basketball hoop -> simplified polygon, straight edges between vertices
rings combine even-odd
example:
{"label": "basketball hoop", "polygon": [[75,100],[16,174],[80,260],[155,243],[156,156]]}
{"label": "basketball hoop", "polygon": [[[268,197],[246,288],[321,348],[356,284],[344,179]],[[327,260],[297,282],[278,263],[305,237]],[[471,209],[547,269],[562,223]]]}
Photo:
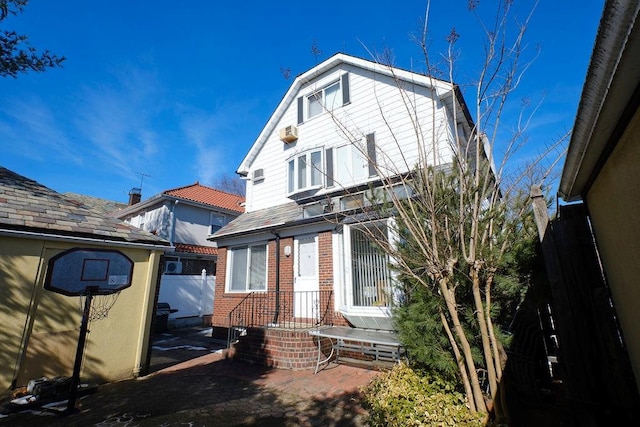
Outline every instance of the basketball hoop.
{"label": "basketball hoop", "polygon": [[89,321],[103,319],[107,317],[110,310],[115,303],[121,290],[131,286],[133,270],[133,261],[118,250],[79,248],[71,248],[49,259],[44,289],[68,296],[80,296],[82,318],[70,391],[66,413],[71,413],[76,410],[75,405],[77,396],[82,358]]}
{"label": "basketball hoop", "polygon": [[110,309],[114,306],[121,291],[117,291],[110,294],[100,294],[93,296],[91,305],[88,313],[84,313],[87,296],[86,294],[80,295],[79,302],[79,306],[80,312],[87,315],[88,321],[96,321],[104,319],[108,317]]}

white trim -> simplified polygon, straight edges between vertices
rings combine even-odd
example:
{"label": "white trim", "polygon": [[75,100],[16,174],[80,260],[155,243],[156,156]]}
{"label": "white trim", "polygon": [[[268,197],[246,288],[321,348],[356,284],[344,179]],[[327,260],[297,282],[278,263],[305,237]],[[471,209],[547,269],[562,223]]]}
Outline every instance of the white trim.
{"label": "white trim", "polygon": [[[269,287],[268,279],[269,277],[269,241],[259,241],[246,244],[226,247],[226,258],[225,281],[225,293],[232,294],[246,294],[254,292],[266,292]],[[252,246],[265,246],[265,289],[247,289],[245,284],[245,290],[233,290],[230,288],[231,284],[231,276],[233,260],[232,252],[236,249],[246,247],[248,248]],[[247,269],[251,260],[247,260]]]}
{"label": "white trim", "polygon": [[332,234],[333,270],[333,283],[334,307],[342,307],[345,299],[343,293],[345,288],[344,283],[343,262],[344,258],[343,243],[343,237],[341,232],[335,231]]}
{"label": "white trim", "polygon": [[[319,282],[319,240],[318,233],[309,233],[305,234],[301,234],[294,237],[294,280],[299,276],[299,260],[297,259],[299,254],[299,240],[309,239],[313,238],[315,246],[315,254],[316,258],[314,267],[315,269],[314,275]],[[294,285],[295,288],[295,282]]]}
{"label": "white trim", "polygon": [[[387,240],[392,238],[390,218],[363,222],[359,222],[354,224],[345,224],[343,228],[343,252],[340,257],[343,267],[343,280],[344,290],[341,294],[344,299],[339,306],[337,303],[335,307],[340,307],[340,310],[348,314],[361,315],[383,316],[390,317],[391,313],[390,307],[382,306],[355,306],[353,302],[354,300],[352,259],[351,232],[353,228],[365,227],[370,224],[380,223],[384,223],[387,231]],[[395,280],[397,276],[392,270],[389,270],[392,289],[395,287]],[[392,298],[395,303],[398,297],[395,292]],[[381,312],[381,308],[386,309]]]}
{"label": "white trim", "polygon": [[0,230],[0,236],[4,236],[31,239],[39,239],[51,241],[78,242],[114,247],[130,247],[151,250],[161,250],[165,252],[172,252],[176,249],[172,246],[153,244],[149,243],[149,244],[129,242],[122,242],[105,239],[99,239],[57,235],[45,233],[7,230]]}

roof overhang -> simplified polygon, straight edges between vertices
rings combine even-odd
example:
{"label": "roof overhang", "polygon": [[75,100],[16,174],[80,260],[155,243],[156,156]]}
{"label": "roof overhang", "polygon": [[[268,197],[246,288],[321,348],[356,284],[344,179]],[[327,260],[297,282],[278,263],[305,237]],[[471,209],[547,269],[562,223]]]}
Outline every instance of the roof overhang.
{"label": "roof overhang", "polygon": [[89,244],[120,248],[134,248],[154,251],[173,252],[174,248],[169,245],[169,242],[163,243],[157,243],[134,241],[124,241],[105,238],[68,235],[57,234],[49,232],[39,231],[15,230],[7,229],[0,229],[0,236],[50,241],[58,241],[76,244]]}
{"label": "roof overhang", "polygon": [[578,109],[559,188],[559,195],[566,201],[573,201],[584,197],[630,120],[630,116],[638,107],[638,84],[640,80],[640,37],[636,22],[640,5],[636,0],[608,0],[605,5]]}

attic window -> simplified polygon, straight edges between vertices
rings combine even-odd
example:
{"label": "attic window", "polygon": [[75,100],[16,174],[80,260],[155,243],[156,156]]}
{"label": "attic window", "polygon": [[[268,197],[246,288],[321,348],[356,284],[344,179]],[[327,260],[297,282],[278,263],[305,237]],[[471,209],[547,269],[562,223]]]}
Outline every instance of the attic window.
{"label": "attic window", "polygon": [[350,102],[349,83],[349,74],[345,73],[338,80],[307,96],[298,98],[298,124],[302,124],[305,118],[309,119],[319,115],[325,111],[331,111]]}
{"label": "attic window", "polygon": [[322,113],[324,110],[331,111],[335,108],[342,105],[342,98],[340,90],[340,82],[338,81],[314,93],[308,97],[308,118],[314,117]]}

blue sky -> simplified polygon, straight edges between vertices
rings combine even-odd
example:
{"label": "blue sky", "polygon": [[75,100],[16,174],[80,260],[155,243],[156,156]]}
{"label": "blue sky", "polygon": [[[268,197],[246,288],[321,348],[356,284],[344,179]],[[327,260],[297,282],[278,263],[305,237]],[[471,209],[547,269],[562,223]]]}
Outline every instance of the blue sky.
{"label": "blue sky", "polygon": [[[339,51],[368,59],[373,51],[391,48],[398,67],[420,69],[421,53],[411,37],[419,28],[427,1],[413,0],[390,2],[367,0],[309,2],[265,1],[224,2],[199,0],[184,1],[64,0],[31,2],[20,16],[6,18],[0,27],[27,34],[32,45],[67,57],[63,68],[0,79],[0,164],[60,192],[70,191],[126,203],[128,190],[142,185],[143,199],[170,188],[196,182],[212,186],[222,175],[232,175],[293,80],[284,78],[281,69],[289,69],[294,77]],[[542,146],[572,127],[604,1],[586,0],[540,0],[527,36],[531,51],[538,45],[542,51],[529,71],[518,95],[544,101],[529,131]],[[458,43],[461,62],[455,78],[463,86],[477,70],[473,61],[481,47],[476,20],[466,9],[466,0],[431,0],[430,36],[432,52],[442,51],[446,36],[453,26],[461,37]],[[496,1],[481,1],[481,13],[493,11]],[[520,18],[532,2],[516,0]],[[314,44],[322,54],[312,55]]]}

